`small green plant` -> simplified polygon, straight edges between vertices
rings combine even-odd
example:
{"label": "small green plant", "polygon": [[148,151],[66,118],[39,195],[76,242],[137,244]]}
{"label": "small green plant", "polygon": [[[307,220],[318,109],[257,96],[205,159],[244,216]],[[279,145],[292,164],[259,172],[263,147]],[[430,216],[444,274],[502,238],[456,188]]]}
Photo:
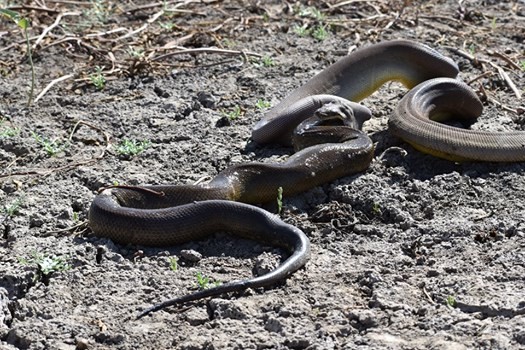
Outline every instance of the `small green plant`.
{"label": "small green plant", "polygon": [[30,106],[32,102],[33,98],[34,91],[36,78],[34,65],[33,63],[31,45],[29,40],[28,29],[30,26],[30,22],[27,18],[20,16],[20,14],[14,11],[6,9],[0,9],[0,14],[10,19],[15,22],[17,26],[23,30],[26,41],[27,51],[27,55],[31,68],[31,86],[27,105]]}
{"label": "small green plant", "polygon": [[525,60],[523,60],[519,63],[521,64],[521,68],[524,72],[525,70]]}
{"label": "small green plant", "polygon": [[262,61],[263,66],[268,67],[274,66],[276,64],[270,56],[265,56],[261,58],[261,63]]}
{"label": "small green plant", "polygon": [[449,295],[446,300],[446,305],[449,307],[453,308],[457,306],[457,302],[455,297],[450,295]]}
{"label": "small green plant", "polygon": [[493,17],[492,21],[491,22],[491,27],[493,31],[496,30],[497,26],[496,23],[496,17]]}
{"label": "small green plant", "polygon": [[198,288],[201,290],[203,290],[211,288],[217,286],[221,284],[221,282],[215,281],[216,282],[211,282],[210,278],[204,275],[200,272],[197,272],[196,276]]}
{"label": "small green plant", "polygon": [[272,105],[271,104],[269,101],[264,101],[266,100],[259,99],[258,101],[257,99],[256,105],[255,103],[256,108],[260,110],[268,108]]}
{"label": "small green plant", "polygon": [[150,146],[150,142],[146,140],[141,141],[125,139],[117,146],[116,150],[118,154],[128,156],[133,156],[137,155],[141,153]]}
{"label": "small green plant", "polygon": [[380,206],[380,204],[376,202],[374,202],[372,206],[372,212],[376,215],[380,215],[382,212]]}
{"label": "small green plant", "polygon": [[171,257],[170,256],[169,261],[170,270],[175,271],[179,270],[178,269],[178,258],[176,257]]}
{"label": "small green plant", "polygon": [[19,128],[8,127],[6,126],[2,126],[4,120],[2,119],[0,119],[0,138],[4,138],[13,137],[19,134],[20,130]]}
{"label": "small green plant", "polygon": [[476,48],[475,44],[471,44],[470,46],[469,44],[468,50],[470,54],[474,56],[476,52]]}
{"label": "small green plant", "polygon": [[305,24],[301,26],[297,25],[296,24],[293,28],[294,33],[301,37],[304,37],[309,35],[310,33],[310,29],[308,29],[308,25],[306,24]]}
{"label": "small green plant", "polygon": [[6,214],[8,217],[12,217],[16,215],[18,212],[22,203],[24,202],[24,197],[20,197],[16,199],[10,204],[4,204],[4,207],[2,208],[2,212]]}
{"label": "small green plant", "polygon": [[262,57],[250,57],[249,59],[252,64],[257,67],[271,67],[275,65],[274,59],[269,56],[264,56]]}
{"label": "small green plant", "polygon": [[322,21],[325,19],[325,15],[318,9],[312,6],[308,7],[301,7],[298,12],[299,17],[307,17],[312,18],[318,21]]}
{"label": "small green plant", "polygon": [[329,33],[324,25],[318,25],[320,26],[316,26],[312,31],[312,37],[313,37],[318,40],[321,41],[325,40],[328,37]]}
{"label": "small green plant", "polygon": [[65,149],[68,145],[67,143],[62,143],[62,144],[56,140],[51,140],[38,134],[37,133],[32,131],[31,133],[33,138],[37,141],[37,142],[45,151],[48,155],[49,156],[54,156]]}
{"label": "small green plant", "polygon": [[145,54],[143,49],[135,49],[134,47],[130,46],[127,51],[128,55],[132,58],[136,59],[140,59],[144,57],[144,53]]}
{"label": "small green plant", "polygon": [[312,28],[308,28],[308,26],[309,25],[305,24],[301,26],[296,25],[293,30],[297,35],[303,37],[309,35],[318,40],[321,41],[325,40],[328,37],[329,33],[327,29],[326,25],[318,25]]}
{"label": "small green plant", "polygon": [[95,68],[95,72],[90,75],[89,78],[91,82],[98,90],[102,90],[105,86],[106,82],[106,79],[103,74],[102,69],[101,67],[97,66]]}
{"label": "small green plant", "polygon": [[241,115],[241,111],[242,113],[240,106],[236,105],[232,111],[227,112],[223,112],[223,113],[229,120],[233,120],[238,119]]}
{"label": "small green plant", "polygon": [[23,265],[28,265],[32,264],[36,265],[40,274],[45,277],[49,277],[52,273],[57,272],[65,271],[70,270],[71,266],[64,258],[55,256],[45,255],[41,253],[33,252],[31,258],[19,258],[19,263]]}
{"label": "small green plant", "polygon": [[280,215],[282,211],[282,207],[283,203],[282,198],[283,192],[283,188],[280,186],[277,191],[277,203],[278,215]]}
{"label": "small green plant", "polygon": [[91,24],[105,24],[108,20],[111,15],[112,10],[109,4],[106,4],[105,0],[92,0],[91,3],[92,5],[90,9],[84,12],[84,14],[88,19]]}
{"label": "small green plant", "polygon": [[222,45],[227,48],[231,48],[235,47],[235,41],[232,40],[227,38],[225,38],[221,40]]}
{"label": "small green plant", "polygon": [[172,22],[159,22],[160,27],[166,30],[172,30],[175,26],[176,25]]}

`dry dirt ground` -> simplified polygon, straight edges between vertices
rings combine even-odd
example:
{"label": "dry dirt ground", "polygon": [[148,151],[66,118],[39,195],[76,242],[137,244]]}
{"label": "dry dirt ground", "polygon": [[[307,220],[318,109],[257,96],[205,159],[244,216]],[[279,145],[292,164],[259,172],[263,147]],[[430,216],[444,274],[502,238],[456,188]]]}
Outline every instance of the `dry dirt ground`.
{"label": "dry dirt ground", "polygon": [[[23,33],[8,17],[0,20],[0,349],[512,349],[525,348],[525,164],[458,164],[422,154],[389,134],[386,121],[406,89],[392,82],[364,101],[375,115],[364,127],[376,144],[376,155],[368,170],[284,200],[282,219],[302,229],[312,241],[311,261],[281,285],[264,290],[251,290],[160,311],[137,321],[134,317],[141,309],[170,297],[196,290],[198,273],[220,282],[251,276],[255,263],[275,263],[286,256],[285,251],[221,234],[206,240],[162,249],[119,245],[94,236],[85,226],[88,208],[98,189],[113,184],[183,184],[205,181],[230,165],[256,160],[279,161],[291,153],[289,149],[259,146],[250,141],[250,130],[268,104],[274,105],[294,88],[353,49],[386,40],[404,37],[428,44],[459,62],[461,78],[482,96],[485,114],[471,128],[499,131],[524,130],[524,103],[510,87],[510,80],[523,95],[525,84],[525,1],[301,1],[167,1],[164,5],[138,1],[115,2],[26,1],[23,7],[12,1],[0,1],[0,8],[10,7],[33,21],[29,33],[36,73],[35,97],[54,80],[64,77],[27,108],[31,76]],[[134,156],[124,146],[125,140],[146,148]]]}

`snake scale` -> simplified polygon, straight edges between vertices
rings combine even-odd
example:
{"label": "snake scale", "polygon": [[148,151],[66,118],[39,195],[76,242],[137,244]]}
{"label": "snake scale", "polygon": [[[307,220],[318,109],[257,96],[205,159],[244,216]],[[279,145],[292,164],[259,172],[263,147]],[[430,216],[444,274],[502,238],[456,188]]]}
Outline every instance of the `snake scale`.
{"label": "snake scale", "polygon": [[[143,311],[140,317],[167,306],[233,291],[268,286],[286,278],[306,263],[309,257],[309,241],[302,231],[281,221],[278,217],[259,208],[245,203],[257,204],[275,200],[279,186],[283,189],[283,195],[289,196],[341,177],[364,171],[373,158],[373,144],[366,134],[359,130],[371,114],[367,108],[357,103],[375,91],[387,81],[399,81],[411,90],[401,100],[389,122],[390,131],[418,149],[442,158],[459,161],[525,161],[525,132],[502,133],[466,130],[437,123],[452,116],[467,119],[475,119],[481,114],[482,106],[475,93],[465,84],[455,79],[459,71],[457,66],[453,61],[427,46],[407,40],[395,40],[367,46],[341,59],[315,76],[269,111],[254,127],[251,139],[260,144],[271,143],[292,144],[295,137],[320,134],[328,140],[319,144],[308,144],[283,163],[251,163],[236,165],[226,169],[205,185],[169,185],[134,188],[118,187],[105,189],[95,197],[89,212],[89,225],[96,235],[109,238],[118,243],[163,246],[201,239],[217,231],[226,231],[237,235],[283,247],[290,252],[290,256],[275,270],[265,275],[244,280],[235,281],[164,302]],[[308,121],[313,114],[317,119],[313,123]],[[339,135],[338,129],[345,130]]]}

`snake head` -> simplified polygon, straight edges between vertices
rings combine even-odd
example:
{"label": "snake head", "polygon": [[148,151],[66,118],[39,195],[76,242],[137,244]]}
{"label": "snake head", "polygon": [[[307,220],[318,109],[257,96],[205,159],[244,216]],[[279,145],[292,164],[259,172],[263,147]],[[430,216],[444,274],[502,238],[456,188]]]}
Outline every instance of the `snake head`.
{"label": "snake head", "polygon": [[315,145],[326,143],[341,143],[358,138],[360,132],[358,129],[358,123],[354,117],[353,109],[347,105],[336,102],[332,102],[324,105],[315,111],[314,115],[300,123],[294,131],[292,138],[293,145],[296,151]]}
{"label": "snake head", "polygon": [[319,109],[317,109],[314,114],[314,118],[317,118],[316,125],[321,125],[325,126],[332,125],[342,125],[357,129],[359,128],[358,123],[354,115],[354,111],[352,109],[348,104],[344,104],[336,101],[322,105]]}

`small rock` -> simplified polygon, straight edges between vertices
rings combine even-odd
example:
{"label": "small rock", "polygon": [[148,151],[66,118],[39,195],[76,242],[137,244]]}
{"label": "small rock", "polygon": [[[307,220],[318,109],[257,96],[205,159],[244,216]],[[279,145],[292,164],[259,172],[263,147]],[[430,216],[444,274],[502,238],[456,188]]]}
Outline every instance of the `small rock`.
{"label": "small rock", "polygon": [[8,293],[6,289],[4,288],[0,288],[0,328],[7,327],[6,325],[11,322],[12,318],[11,314],[8,307],[9,298],[8,297]]}
{"label": "small rock", "polygon": [[249,316],[246,310],[234,301],[227,300],[221,299],[213,299],[209,301],[209,305],[213,313],[214,319],[223,319],[227,318],[232,319],[236,319],[240,320],[245,319]]}
{"label": "small rock", "polygon": [[310,342],[309,339],[305,338],[295,338],[297,339],[293,339],[285,341],[285,345],[290,348],[293,349],[305,349],[309,347],[310,346]]}
{"label": "small rock", "polygon": [[231,122],[229,118],[225,116],[223,116],[216,122],[215,126],[219,128],[227,126],[231,126]]}
{"label": "small rock", "polygon": [[164,89],[158,86],[155,86],[154,89],[155,94],[160,97],[165,98],[166,98],[170,97],[170,94]]}
{"label": "small rock", "polygon": [[353,320],[358,329],[365,329],[377,327],[379,323],[378,317],[376,313],[370,310],[356,310],[351,312],[347,317]]}
{"label": "small rock", "polygon": [[89,342],[87,339],[78,337],[76,339],[75,337],[76,349],[77,350],[87,350],[89,347]]}
{"label": "small rock", "polygon": [[45,220],[43,215],[39,213],[34,213],[34,214],[30,216],[30,218],[29,223],[30,227],[42,227],[44,224]]}
{"label": "small rock", "polygon": [[188,261],[193,262],[197,262],[201,260],[202,258],[202,254],[194,250],[181,250],[181,252],[180,253],[182,258],[187,260]]}
{"label": "small rock", "polygon": [[197,94],[197,99],[199,102],[203,107],[212,109],[215,107],[216,101],[215,97],[211,94],[211,93],[202,91]]}
{"label": "small rock", "polygon": [[255,276],[261,276],[267,274],[273,270],[278,266],[280,262],[277,256],[266,252],[257,257],[254,268],[253,268]]}
{"label": "small rock", "polygon": [[191,325],[195,326],[203,324],[209,321],[209,316],[205,308],[192,308],[184,314],[185,317],[187,322]]}
{"label": "small rock", "polygon": [[69,208],[65,208],[61,210],[60,211],[57,216],[58,219],[64,220],[68,220],[72,218],[73,216],[73,210],[70,206]]}
{"label": "small rock", "polygon": [[11,344],[20,349],[28,349],[31,345],[32,343],[30,339],[18,333],[22,333],[16,328],[12,328],[9,332],[6,340],[8,344]]}
{"label": "small rock", "polygon": [[126,260],[125,259],[123,256],[117,253],[110,252],[106,252],[105,257],[109,260],[119,263],[121,263]]}
{"label": "small rock", "polygon": [[432,269],[430,270],[428,270],[426,275],[428,276],[426,277],[436,277],[440,275],[440,272],[438,270]]}
{"label": "small rock", "polygon": [[277,333],[281,332],[283,330],[283,326],[281,322],[276,318],[272,317],[269,317],[265,323],[264,327],[266,331]]}
{"label": "small rock", "polygon": [[121,334],[111,334],[107,332],[100,332],[94,335],[94,337],[97,342],[100,343],[115,345],[121,344],[125,339],[125,336]]}

